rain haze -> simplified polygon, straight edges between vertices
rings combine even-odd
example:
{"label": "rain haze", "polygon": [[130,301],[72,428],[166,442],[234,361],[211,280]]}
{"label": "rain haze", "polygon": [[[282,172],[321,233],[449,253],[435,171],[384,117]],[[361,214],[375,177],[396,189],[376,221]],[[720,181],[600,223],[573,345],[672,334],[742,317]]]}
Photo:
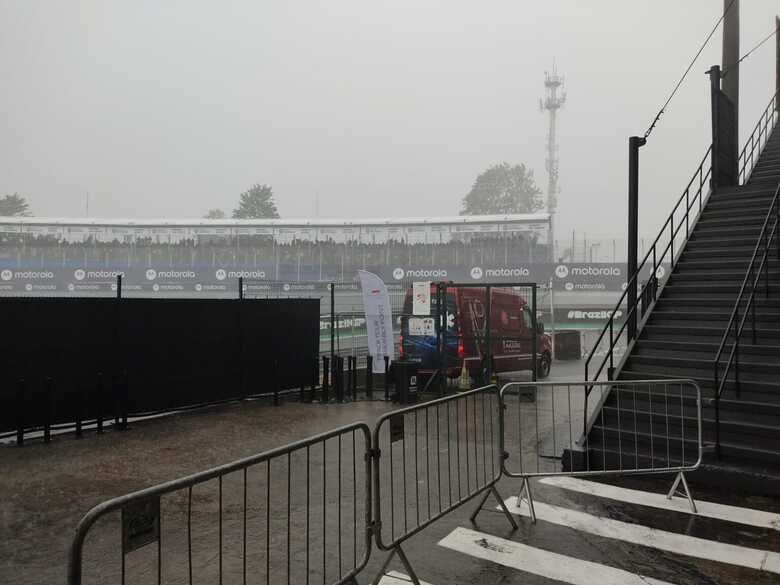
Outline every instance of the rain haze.
{"label": "rain haze", "polygon": [[[721,1],[390,2],[110,2],[0,1],[0,110],[0,192],[25,195],[37,216],[83,217],[88,192],[91,217],[154,218],[195,218],[216,207],[231,212],[241,192],[256,182],[271,184],[282,218],[362,218],[456,215],[477,174],[499,161],[528,164],[544,192],[547,119],[539,110],[544,74],[555,62],[566,83],[567,101],[559,115],[560,187],[557,227],[563,234],[573,229],[602,237],[621,237],[625,234],[627,137],[643,133],[722,12]],[[721,61],[720,28],[652,134],[641,160],[640,233],[647,238],[657,229],[709,143],[709,90],[705,70]],[[769,42],[741,64],[741,136],[746,137],[772,91],[774,52]],[[776,1],[753,0],[741,3],[742,54],[773,30]]]}

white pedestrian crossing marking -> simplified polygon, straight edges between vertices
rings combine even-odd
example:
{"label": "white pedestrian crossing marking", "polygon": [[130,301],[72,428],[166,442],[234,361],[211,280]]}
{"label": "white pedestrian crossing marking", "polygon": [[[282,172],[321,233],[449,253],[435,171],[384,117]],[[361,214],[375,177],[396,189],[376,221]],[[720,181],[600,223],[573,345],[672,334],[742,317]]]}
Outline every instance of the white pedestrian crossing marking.
{"label": "white pedestrian crossing marking", "polygon": [[[543,503],[535,500],[534,507],[537,519],[602,537],[616,539],[677,554],[745,567],[780,574],[780,553],[755,549],[684,535],[620,521]],[[510,512],[519,515],[529,515],[527,505],[518,506],[516,498],[512,497],[505,501]]]}
{"label": "white pedestrian crossing marking", "polygon": [[667,582],[636,574],[620,569],[551,552],[465,528],[459,527],[454,530],[437,544],[442,546],[471,556],[536,575],[574,585],[672,585]]}
{"label": "white pedestrian crossing marking", "polygon": [[[412,580],[408,575],[395,571],[390,571],[381,577],[378,585],[408,585],[412,584]],[[430,583],[420,580],[420,585],[431,585]]]}
{"label": "white pedestrian crossing marking", "polygon": [[[690,514],[692,513],[686,498],[676,497],[670,500],[665,494],[661,494],[624,488],[570,477],[561,476],[540,479],[540,483],[578,492],[633,504]],[[780,530],[780,514],[775,514],[763,511],[696,500],[698,515],[715,519],[765,528]]]}

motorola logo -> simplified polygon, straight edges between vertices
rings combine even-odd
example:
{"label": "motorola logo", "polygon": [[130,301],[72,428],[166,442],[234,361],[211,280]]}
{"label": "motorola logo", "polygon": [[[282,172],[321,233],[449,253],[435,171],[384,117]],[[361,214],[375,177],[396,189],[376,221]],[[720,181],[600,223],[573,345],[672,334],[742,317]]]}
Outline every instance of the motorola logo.
{"label": "motorola logo", "polygon": [[5,269],[7,270],[2,270],[2,272],[0,272],[0,278],[4,281],[8,281],[12,279],[13,278],[13,274],[11,270]]}
{"label": "motorola logo", "polygon": [[225,280],[225,279],[227,275],[225,270],[223,269],[218,269],[216,272],[215,277],[216,275],[217,280],[221,281]]}
{"label": "motorola logo", "polygon": [[146,279],[151,281],[156,279],[157,274],[155,270],[150,268],[151,269],[147,269],[145,275],[146,275]]}
{"label": "motorola logo", "polygon": [[481,279],[483,275],[483,271],[482,268],[478,267],[473,267],[470,272],[470,274],[471,278],[477,280]]}
{"label": "motorola logo", "polygon": [[399,280],[403,279],[405,272],[403,268],[398,267],[394,269],[392,274],[394,279]]}
{"label": "motorola logo", "polygon": [[563,265],[558,265],[555,270],[555,275],[559,278],[564,278],[568,276],[569,272],[569,270],[567,266]]}
{"label": "motorola logo", "polygon": [[85,280],[84,279],[87,273],[82,269],[78,269],[74,271],[74,278],[79,281]]}

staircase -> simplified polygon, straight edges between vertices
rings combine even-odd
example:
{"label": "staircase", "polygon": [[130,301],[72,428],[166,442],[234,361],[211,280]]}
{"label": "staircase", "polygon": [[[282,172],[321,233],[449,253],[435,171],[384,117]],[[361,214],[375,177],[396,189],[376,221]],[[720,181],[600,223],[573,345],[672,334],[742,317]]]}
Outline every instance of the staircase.
{"label": "staircase", "polygon": [[[755,306],[756,338],[754,343],[749,318],[739,342],[739,369],[732,367],[720,398],[720,453],[714,451],[716,432],[714,361],[780,179],[780,131],[774,131],[767,141],[747,183],[739,187],[718,188],[708,199],[674,268],[633,345],[614,374],[615,380],[693,379],[700,385],[703,399],[703,438],[705,446],[705,466],[714,465],[720,471],[731,468],[765,477],[780,478],[780,261],[778,257],[780,247],[775,241],[768,266],[771,295],[766,299],[762,289]],[[592,462],[601,459],[601,465],[610,466],[610,460],[618,456],[615,437],[623,436],[621,452],[634,451],[636,444],[651,444],[650,435],[641,425],[628,431],[616,425],[614,415],[622,390],[610,392],[588,433],[588,449]],[[623,405],[629,404],[645,418],[654,416],[662,397],[653,394],[662,391],[661,386],[639,397],[623,396]],[[695,400],[692,395],[672,412],[672,425],[682,415],[686,424],[695,425]],[[721,364],[725,365],[732,348],[733,337],[725,347]],[[739,392],[734,381],[737,372],[740,380]]]}

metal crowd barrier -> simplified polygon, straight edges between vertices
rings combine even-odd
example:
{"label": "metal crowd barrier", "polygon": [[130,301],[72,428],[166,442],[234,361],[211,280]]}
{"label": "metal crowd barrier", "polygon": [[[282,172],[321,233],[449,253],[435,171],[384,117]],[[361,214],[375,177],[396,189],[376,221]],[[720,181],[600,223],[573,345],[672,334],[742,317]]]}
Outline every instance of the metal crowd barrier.
{"label": "metal crowd barrier", "polygon": [[78,524],[69,555],[68,584],[111,582],[244,583],[277,583],[283,574],[287,583],[348,583],[366,566],[371,550],[371,490],[370,431],[366,424],[356,423],[254,456],[107,501],[90,510]]}
{"label": "metal crowd barrier", "polygon": [[351,582],[367,565],[373,545],[389,553],[373,583],[377,583],[396,554],[416,585],[420,583],[401,546],[411,537],[472,499],[480,499],[470,519],[474,519],[492,494],[514,529],[518,527],[495,486],[503,475],[523,479],[519,499],[526,498],[535,522],[530,477],[677,473],[669,498],[681,486],[695,513],[696,509],[683,473],[697,469],[702,459],[701,391],[692,380],[659,381],[561,382],[508,383],[500,391],[492,385],[387,413],[378,420],[372,432],[365,423],[355,423],[283,447],[104,502],[86,513],[77,528],[69,553],[68,585],[104,582],[248,583],[319,583],[336,585]]}
{"label": "metal crowd barrier", "polygon": [[501,478],[500,447],[500,415],[498,388],[492,385],[384,414],[378,421],[373,432],[375,463],[373,475],[374,487],[374,531],[377,548],[390,552],[375,581],[379,579],[394,556],[398,555],[413,582],[418,585],[419,581],[401,546],[407,539],[466,502],[482,494],[481,502],[471,516],[472,522],[488,497],[493,494],[513,527],[518,527],[495,487],[496,482]]}
{"label": "metal crowd barrier", "polygon": [[502,408],[501,431],[502,474],[524,480],[517,500],[527,499],[531,517],[535,521],[529,478],[560,475],[571,476],[591,476],[676,473],[676,477],[668,496],[672,498],[680,485],[694,513],[696,509],[684,473],[699,468],[702,457],[701,389],[694,380],[648,380],[637,381],[510,383],[503,386],[500,393]]}

